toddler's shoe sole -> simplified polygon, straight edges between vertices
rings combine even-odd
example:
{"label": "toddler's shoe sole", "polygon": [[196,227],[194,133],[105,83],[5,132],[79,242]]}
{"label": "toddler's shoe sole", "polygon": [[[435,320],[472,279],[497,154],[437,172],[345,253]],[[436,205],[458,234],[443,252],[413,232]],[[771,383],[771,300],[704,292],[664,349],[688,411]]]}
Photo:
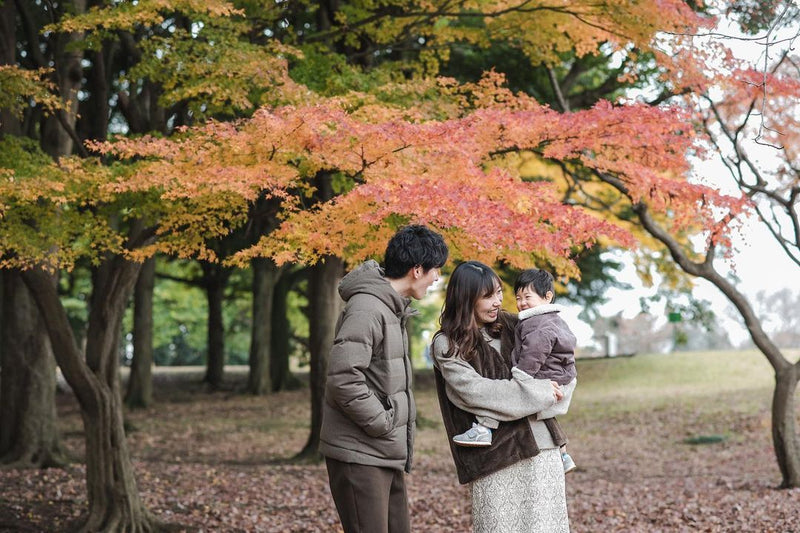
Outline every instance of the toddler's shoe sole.
{"label": "toddler's shoe sole", "polygon": [[459,446],[468,447],[487,447],[491,446],[491,442],[464,441],[458,441],[454,439],[453,442]]}

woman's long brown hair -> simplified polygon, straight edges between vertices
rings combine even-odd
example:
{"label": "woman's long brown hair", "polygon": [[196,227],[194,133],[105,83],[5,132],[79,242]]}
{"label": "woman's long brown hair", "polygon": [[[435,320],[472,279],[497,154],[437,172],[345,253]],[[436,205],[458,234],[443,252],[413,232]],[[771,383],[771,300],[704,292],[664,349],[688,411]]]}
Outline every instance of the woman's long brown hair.
{"label": "woman's long brown hair", "polygon": [[470,360],[478,354],[481,358],[489,353],[485,351],[491,349],[483,338],[480,327],[475,319],[475,304],[481,298],[491,295],[501,283],[499,278],[493,270],[484,264],[477,261],[469,261],[459,264],[451,275],[447,286],[444,305],[440,317],[441,331],[447,338],[449,342],[449,348],[446,356],[450,357],[457,353],[465,360]]}

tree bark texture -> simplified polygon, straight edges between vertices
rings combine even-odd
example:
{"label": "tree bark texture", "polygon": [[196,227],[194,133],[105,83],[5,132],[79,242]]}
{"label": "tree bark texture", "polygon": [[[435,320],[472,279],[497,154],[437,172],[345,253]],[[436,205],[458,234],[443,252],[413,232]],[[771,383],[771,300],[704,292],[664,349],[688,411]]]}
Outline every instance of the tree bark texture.
{"label": "tree bark texture", "polygon": [[[252,288],[252,315],[251,340],[249,358],[248,392],[253,395],[265,395],[272,391],[271,369],[270,365],[271,359],[270,355],[273,332],[273,295],[276,283],[280,275],[280,270],[271,259],[264,258],[256,258],[251,263],[253,275]],[[286,332],[276,331],[280,335]]]}
{"label": "tree bark texture", "polygon": [[109,45],[105,44],[98,50],[88,51],[86,54],[91,62],[91,68],[87,69],[86,76],[89,97],[79,104],[80,116],[76,124],[76,128],[81,138],[102,141],[107,139],[110,110],[109,105],[111,81],[106,68],[106,63],[109,57]]}
{"label": "tree bark texture", "polygon": [[215,264],[203,263],[204,281],[208,306],[207,337],[207,361],[206,374],[204,380],[212,389],[219,389],[222,385],[224,375],[225,353],[225,333],[223,309],[225,289],[230,270]]}
{"label": "tree bark texture", "polygon": [[273,392],[298,389],[300,382],[291,372],[289,367],[291,327],[288,317],[288,296],[299,271],[295,271],[290,274],[286,272],[281,276],[275,286],[273,293],[272,326],[273,335],[271,336],[270,363],[271,387]]}
{"label": "tree bark texture", "polygon": [[772,431],[773,443],[778,463],[782,476],[781,488],[795,488],[800,487],[800,443],[797,436],[795,420],[795,398],[798,381],[798,369],[797,364],[783,366],[776,370],[776,387],[774,391],[772,407]]}
{"label": "tree bark texture", "polygon": [[152,368],[154,356],[153,337],[153,298],[155,279],[155,270],[156,262],[155,258],[151,258],[144,262],[134,289],[133,330],[133,353],[125,402],[128,407],[135,408],[147,408],[152,402]]}
{"label": "tree bark texture", "polygon": [[309,269],[309,338],[310,360],[311,418],[311,431],[307,442],[300,454],[301,458],[319,459],[318,450],[322,417],[322,407],[324,399],[329,355],[335,335],[335,326],[341,307],[338,292],[338,284],[342,277],[344,266],[340,257],[326,256]]}
{"label": "tree bark texture", "polygon": [[[17,271],[5,271],[3,275],[2,328],[3,349],[0,353],[0,441],[0,463],[17,468],[32,468],[58,466],[64,464],[65,460],[60,444],[56,421],[57,417],[55,406],[56,378],[56,367],[47,332],[31,295]],[[51,283],[56,284],[53,277]]]}
{"label": "tree bark texture", "polygon": [[[84,36],[82,32],[76,33],[58,33],[54,35],[54,48],[52,52],[54,63],[55,82],[58,88],[58,92],[65,104],[65,109],[57,111],[52,115],[44,118],[41,127],[41,142],[43,150],[56,159],[62,156],[70,155],[77,146],[82,150],[80,142],[75,131],[79,104],[78,93],[81,87],[83,78],[83,70],[82,66],[83,52],[80,47],[71,47],[72,43],[81,40]],[[86,12],[86,0],[73,0],[71,3],[73,12],[78,14]]]}
{"label": "tree bark texture", "polygon": [[[16,9],[15,2],[10,1],[0,3],[0,65],[11,65],[15,64],[16,46]],[[21,125],[19,119],[9,109],[3,108],[0,111],[0,135],[6,134],[17,135],[21,134]]]}
{"label": "tree bark texture", "polygon": [[141,501],[136,483],[123,425],[123,411],[119,375],[119,341],[122,317],[141,265],[115,258],[103,263],[94,273],[85,355],[79,350],[66,314],[49,274],[37,268],[23,272],[23,279],[33,295],[49,334],[56,358],[65,378],[72,388],[80,405],[85,434],[88,513],[81,531],[122,531],[141,532],[155,530],[155,522]]}

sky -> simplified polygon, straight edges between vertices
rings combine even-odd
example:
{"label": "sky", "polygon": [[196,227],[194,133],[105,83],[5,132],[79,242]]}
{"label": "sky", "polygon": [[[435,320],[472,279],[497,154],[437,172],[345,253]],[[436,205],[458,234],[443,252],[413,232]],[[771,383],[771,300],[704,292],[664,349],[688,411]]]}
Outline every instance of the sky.
{"label": "sky", "polygon": [[[733,270],[740,281],[737,286],[752,302],[761,290],[772,293],[788,288],[800,291],[800,268],[788,258],[764,227],[756,221],[750,220],[745,223],[741,239],[736,239],[736,250],[730,263],[720,263],[720,272],[725,273]],[[629,260],[618,278],[634,287],[630,290],[610,289],[607,294],[609,301],[600,308],[602,316],[613,316],[621,313],[624,318],[633,318],[640,310],[638,298],[655,294],[655,288],[648,289],[643,287]],[[720,323],[726,330],[733,344],[738,345],[747,340],[749,336],[741,321],[730,317],[728,308],[733,308],[725,296],[714,286],[705,280],[695,279],[694,297],[710,301]],[[575,333],[580,345],[592,345],[593,329],[577,317],[581,310],[578,306],[565,306],[563,316]],[[659,312],[664,313],[663,307],[653,307]]]}

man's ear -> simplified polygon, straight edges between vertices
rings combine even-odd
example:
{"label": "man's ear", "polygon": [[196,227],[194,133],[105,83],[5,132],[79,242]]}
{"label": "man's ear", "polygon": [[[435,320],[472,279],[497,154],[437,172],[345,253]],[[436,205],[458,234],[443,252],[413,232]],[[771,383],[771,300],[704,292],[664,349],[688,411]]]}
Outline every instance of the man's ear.
{"label": "man's ear", "polygon": [[423,269],[421,265],[417,265],[412,268],[413,278],[417,279],[421,278],[424,273]]}

